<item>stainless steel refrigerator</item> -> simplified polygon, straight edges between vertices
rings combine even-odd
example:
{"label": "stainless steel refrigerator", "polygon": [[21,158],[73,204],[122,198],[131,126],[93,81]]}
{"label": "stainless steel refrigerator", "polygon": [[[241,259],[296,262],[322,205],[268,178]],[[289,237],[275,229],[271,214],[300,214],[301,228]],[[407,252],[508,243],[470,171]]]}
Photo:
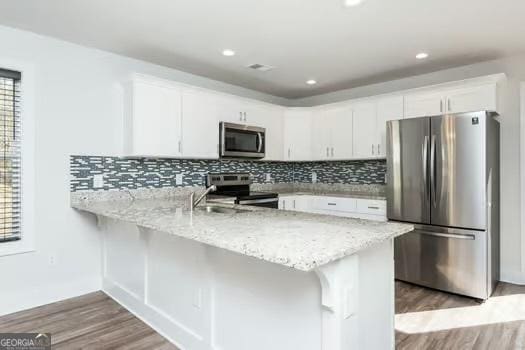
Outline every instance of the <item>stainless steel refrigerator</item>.
{"label": "stainless steel refrigerator", "polygon": [[495,118],[498,114],[483,111],[472,113],[455,114],[391,121],[387,122],[387,215],[389,220],[415,223],[415,230],[395,239],[395,275],[397,279],[429,287],[482,299],[489,298],[499,277],[499,123]]}

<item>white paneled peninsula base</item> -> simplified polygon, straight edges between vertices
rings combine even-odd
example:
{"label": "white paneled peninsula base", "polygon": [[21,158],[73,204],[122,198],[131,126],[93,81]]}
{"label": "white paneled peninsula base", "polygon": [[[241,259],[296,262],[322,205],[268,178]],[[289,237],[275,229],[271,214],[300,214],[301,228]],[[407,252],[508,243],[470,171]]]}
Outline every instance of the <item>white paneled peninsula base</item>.
{"label": "white paneled peninsula base", "polygon": [[[103,290],[128,309],[182,349],[249,350],[287,349],[315,350],[394,349],[394,289],[393,238],[412,229],[410,225],[395,224],[251,207],[219,213],[211,213],[203,210],[189,211],[181,197],[159,200],[122,200],[106,202],[74,201],[72,207],[96,214],[103,234]],[[222,208],[239,209],[239,206],[215,205]]]}

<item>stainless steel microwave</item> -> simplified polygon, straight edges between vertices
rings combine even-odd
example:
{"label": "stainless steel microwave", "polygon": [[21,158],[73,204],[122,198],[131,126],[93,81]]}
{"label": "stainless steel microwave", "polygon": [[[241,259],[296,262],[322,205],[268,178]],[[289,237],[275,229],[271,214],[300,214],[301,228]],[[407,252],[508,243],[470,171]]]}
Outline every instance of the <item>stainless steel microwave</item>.
{"label": "stainless steel microwave", "polygon": [[220,158],[265,158],[265,128],[225,122],[220,122]]}

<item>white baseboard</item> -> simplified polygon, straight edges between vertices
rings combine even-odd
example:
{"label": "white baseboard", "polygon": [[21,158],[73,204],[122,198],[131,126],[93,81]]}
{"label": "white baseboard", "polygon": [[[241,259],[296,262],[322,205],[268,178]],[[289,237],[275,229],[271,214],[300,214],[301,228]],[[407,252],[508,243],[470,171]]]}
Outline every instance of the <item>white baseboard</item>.
{"label": "white baseboard", "polygon": [[500,279],[500,281],[519,285],[525,285],[525,273],[524,273],[520,271],[508,271],[506,272],[501,272]]}
{"label": "white baseboard", "polygon": [[30,289],[19,291],[6,293],[2,292],[2,296],[0,299],[0,316],[60,301],[66,299],[83,295],[101,290],[101,278],[93,277],[74,281],[70,281],[60,284],[50,284],[43,287]]}

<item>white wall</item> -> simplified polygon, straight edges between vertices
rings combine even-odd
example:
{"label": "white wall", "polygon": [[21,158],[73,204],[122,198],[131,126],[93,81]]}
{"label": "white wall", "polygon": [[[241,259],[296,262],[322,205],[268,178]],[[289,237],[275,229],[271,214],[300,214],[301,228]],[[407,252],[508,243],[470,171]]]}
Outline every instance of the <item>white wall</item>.
{"label": "white wall", "polygon": [[323,104],[396,91],[469,78],[496,73],[505,73],[508,78],[508,83],[503,89],[501,128],[501,251],[501,280],[525,284],[525,264],[521,253],[522,241],[520,215],[520,82],[525,80],[525,55],[470,65],[373,85],[350,89],[293,101],[293,105],[308,106]]}
{"label": "white wall", "polygon": [[286,100],[166,68],[75,45],[30,33],[0,26],[0,62],[23,62],[34,66],[35,78],[35,99],[34,106],[36,123],[35,158],[35,220],[36,252],[0,257],[1,284],[0,291],[0,315],[100,289],[101,285],[100,260],[100,241],[94,218],[74,211],[69,206],[69,154],[107,155],[119,153],[121,149],[121,99],[119,83],[133,72],[149,74],[275,103],[286,103]]}

